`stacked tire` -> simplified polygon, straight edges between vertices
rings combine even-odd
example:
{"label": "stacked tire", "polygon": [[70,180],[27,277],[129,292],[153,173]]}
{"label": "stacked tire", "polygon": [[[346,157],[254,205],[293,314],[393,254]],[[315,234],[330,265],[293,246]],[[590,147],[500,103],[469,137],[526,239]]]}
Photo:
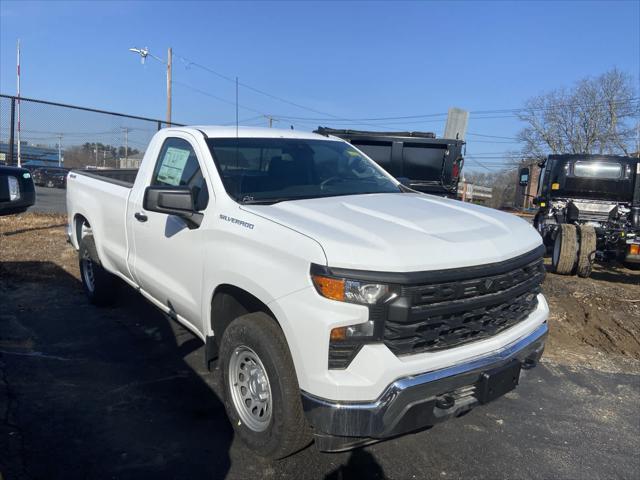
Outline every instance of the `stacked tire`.
{"label": "stacked tire", "polygon": [[585,225],[576,226],[571,224],[560,224],[558,228],[553,246],[552,265],[554,272],[563,275],[571,275],[576,274],[581,277],[586,278],[591,274],[593,262],[595,258],[596,244],[597,240],[595,228],[593,226]]}

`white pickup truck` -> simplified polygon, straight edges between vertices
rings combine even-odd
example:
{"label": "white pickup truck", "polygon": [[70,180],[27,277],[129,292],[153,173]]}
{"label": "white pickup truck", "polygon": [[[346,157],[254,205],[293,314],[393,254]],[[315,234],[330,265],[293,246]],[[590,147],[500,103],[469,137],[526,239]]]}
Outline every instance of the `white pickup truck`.
{"label": "white pickup truck", "polygon": [[218,365],[223,376],[226,410],[238,436],[258,454],[271,458],[285,457],[314,441],[322,451],[339,451],[422,429],[499,397],[516,386],[522,370],[535,366],[542,353],[547,333],[548,306],[539,289],[544,276],[542,239],[530,225],[511,214],[419,193],[406,188],[355,147],[338,138],[288,130],[204,126],[162,129],[151,140],[139,170],[71,171],[67,182],[68,236],[79,253],[82,282],[90,301],[98,305],[113,302],[119,277],[167,314],[188,328],[205,343],[207,366]]}

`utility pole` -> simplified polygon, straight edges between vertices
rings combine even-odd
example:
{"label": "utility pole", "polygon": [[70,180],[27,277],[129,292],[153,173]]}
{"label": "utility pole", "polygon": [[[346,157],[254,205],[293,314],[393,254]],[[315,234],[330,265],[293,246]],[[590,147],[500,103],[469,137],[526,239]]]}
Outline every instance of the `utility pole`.
{"label": "utility pole", "polygon": [[125,158],[125,163],[126,167],[124,168],[128,168],[128,134],[129,128],[125,127],[121,127],[121,131],[122,130],[124,134],[125,152],[124,156]]}
{"label": "utility pole", "polygon": [[167,126],[171,126],[172,106],[172,49],[173,48],[169,47],[167,57]]}
{"label": "utility pole", "polygon": [[273,123],[274,121],[278,121],[277,119],[270,115],[264,115],[265,118],[268,119],[268,124],[269,128],[273,128]]}
{"label": "utility pole", "polygon": [[20,78],[21,74],[20,69],[20,41],[18,38],[17,43],[17,106],[17,166],[21,167],[21,126],[20,103]]}
{"label": "utility pole", "polygon": [[58,167],[60,167],[62,166],[62,162],[61,145],[63,136],[62,134],[58,134],[57,136],[58,140]]}

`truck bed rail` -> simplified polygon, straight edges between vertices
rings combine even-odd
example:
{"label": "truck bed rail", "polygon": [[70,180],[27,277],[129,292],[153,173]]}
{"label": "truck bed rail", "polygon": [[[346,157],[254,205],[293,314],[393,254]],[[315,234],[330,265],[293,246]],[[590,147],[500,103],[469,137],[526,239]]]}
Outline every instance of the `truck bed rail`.
{"label": "truck bed rail", "polygon": [[128,188],[132,188],[136,178],[138,171],[137,169],[97,169],[95,170],[72,170],[71,174],[81,174],[102,181],[108,182]]}

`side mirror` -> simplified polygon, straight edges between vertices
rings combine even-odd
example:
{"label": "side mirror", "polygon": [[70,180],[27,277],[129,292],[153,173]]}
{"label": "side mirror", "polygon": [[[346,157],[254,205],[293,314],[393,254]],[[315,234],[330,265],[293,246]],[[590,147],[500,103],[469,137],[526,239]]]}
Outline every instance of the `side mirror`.
{"label": "side mirror", "polygon": [[177,216],[183,219],[191,229],[199,227],[203,218],[202,214],[195,210],[193,194],[189,187],[179,187],[151,186],[146,188],[143,203],[143,207],[145,210]]}
{"label": "side mirror", "polygon": [[527,186],[529,182],[529,179],[530,171],[528,167],[525,167],[520,169],[519,176],[519,185],[522,186]]}

